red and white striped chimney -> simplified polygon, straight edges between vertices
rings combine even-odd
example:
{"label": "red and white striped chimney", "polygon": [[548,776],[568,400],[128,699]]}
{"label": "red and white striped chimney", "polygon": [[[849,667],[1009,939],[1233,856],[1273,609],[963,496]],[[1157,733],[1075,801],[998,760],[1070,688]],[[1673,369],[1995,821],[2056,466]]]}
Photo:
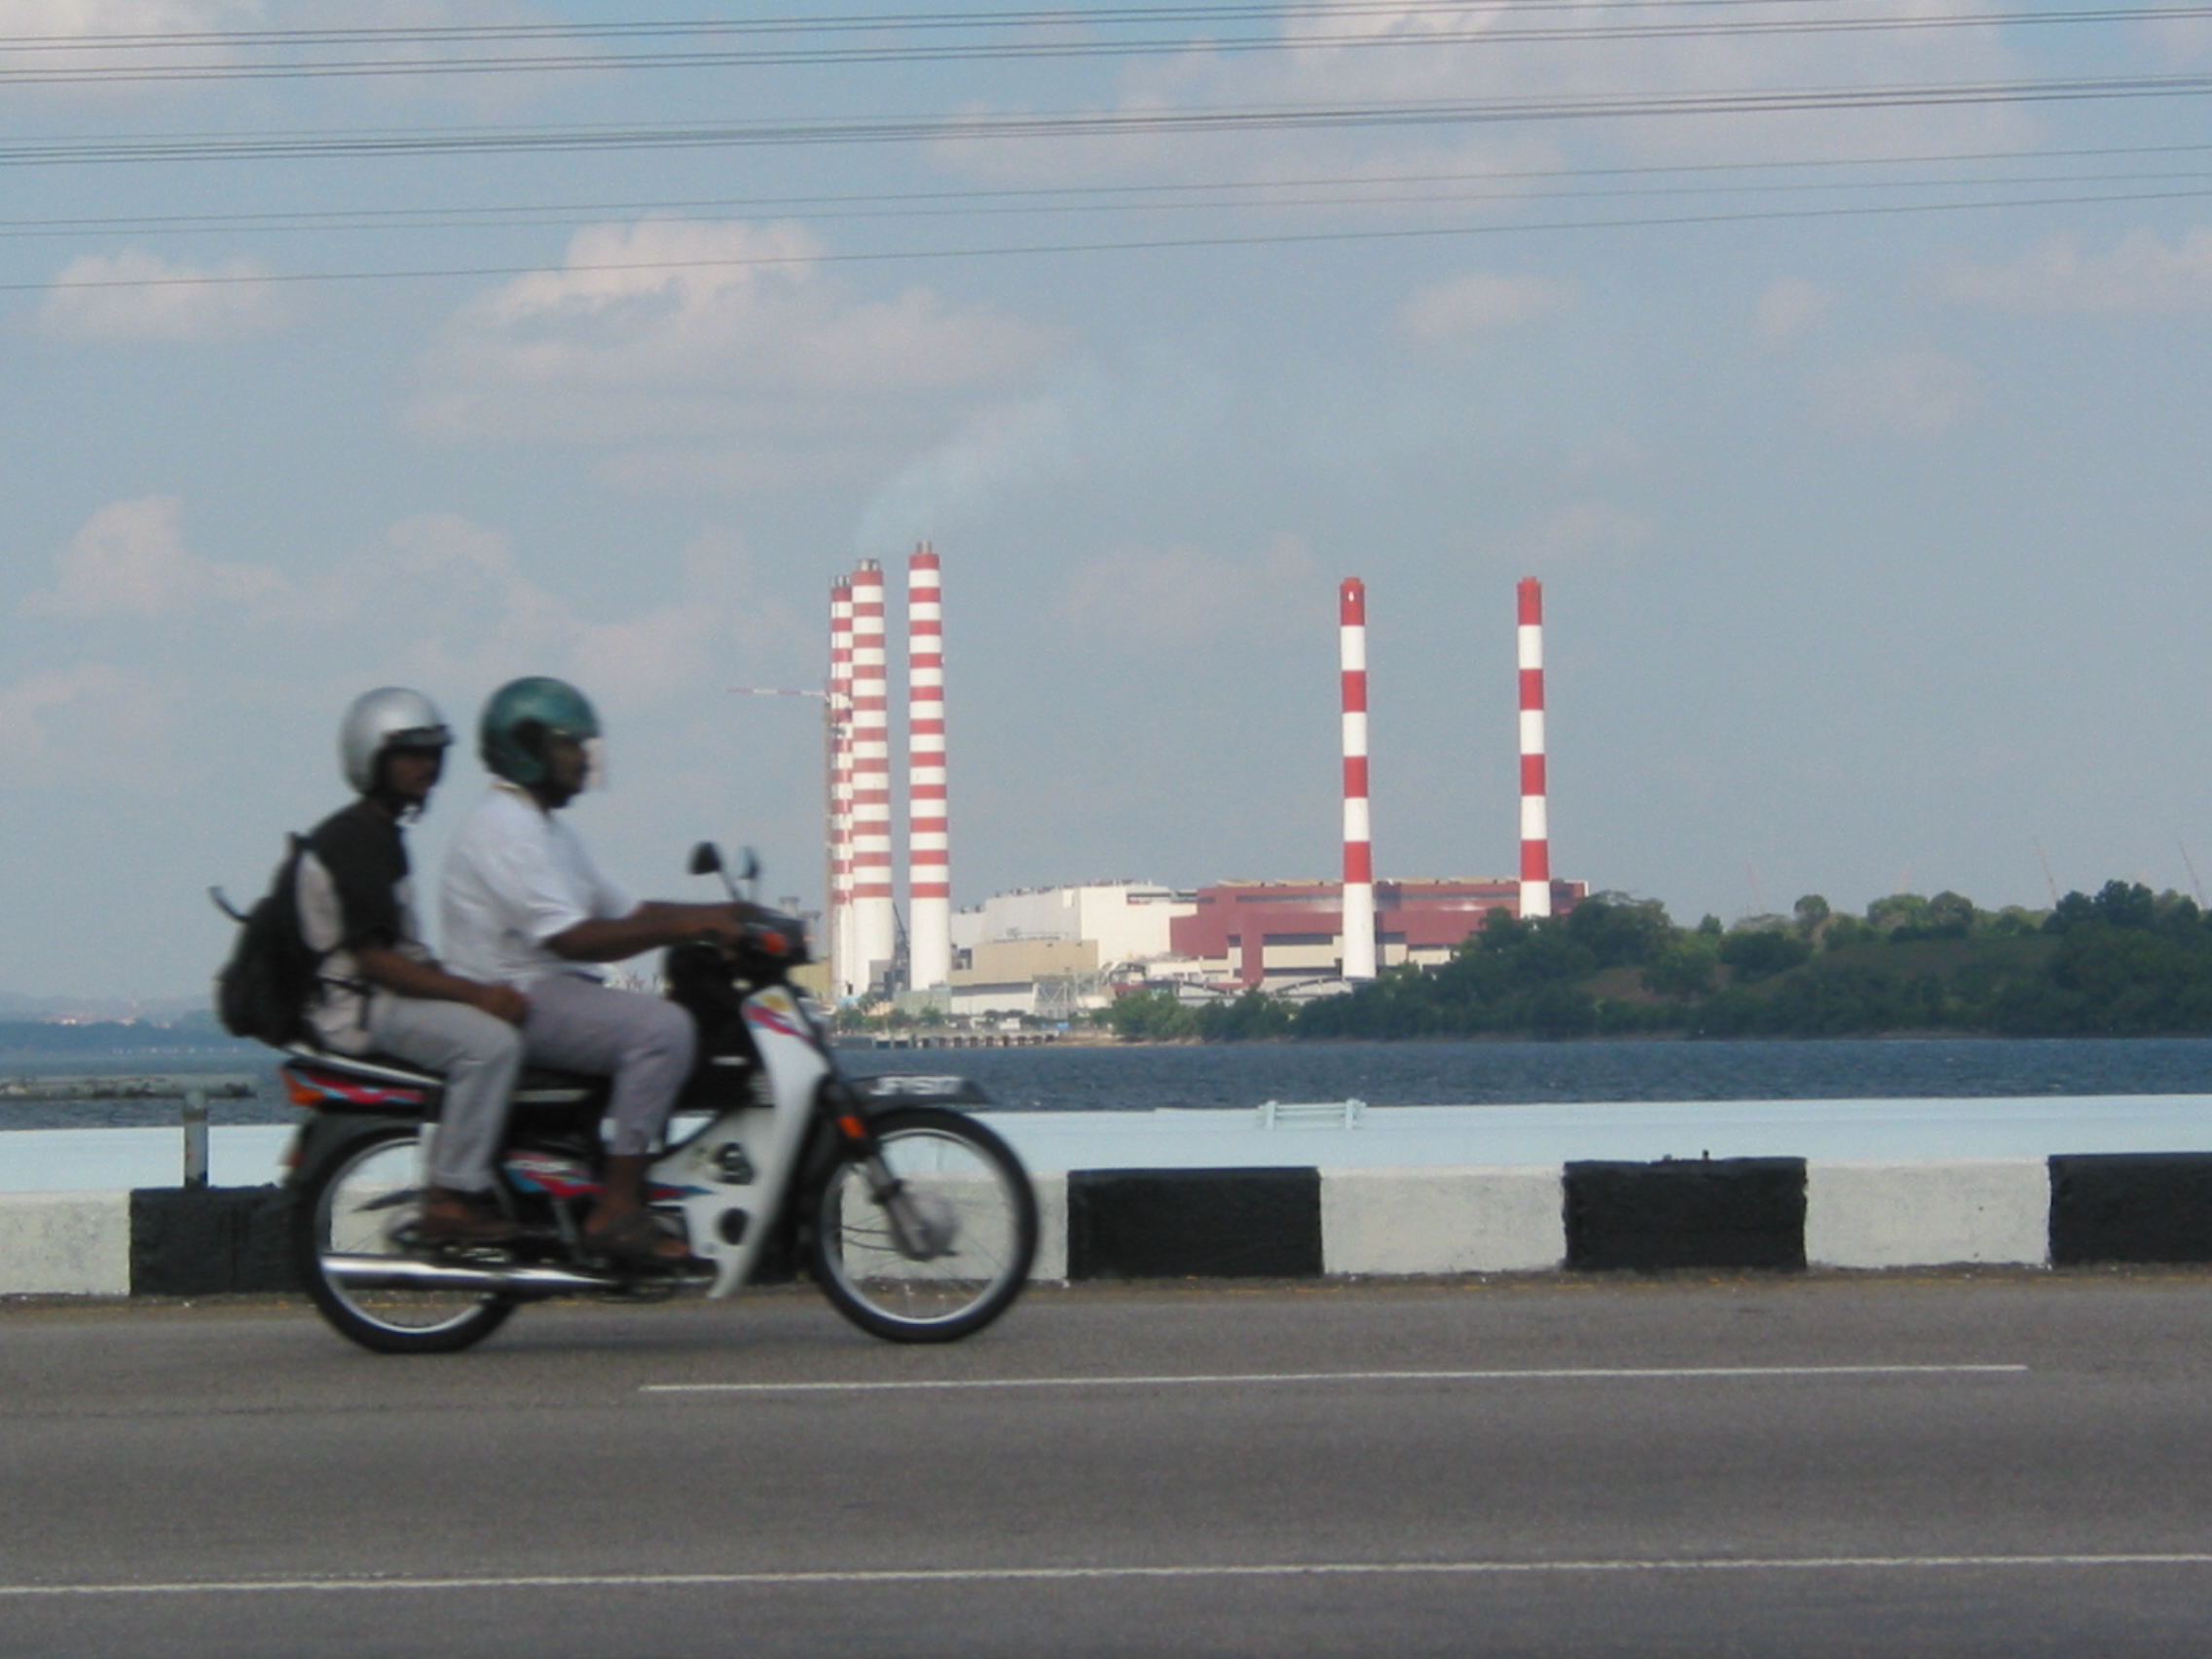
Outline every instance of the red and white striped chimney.
{"label": "red and white striped chimney", "polygon": [[1520,915],[1525,919],[1552,915],[1548,825],[1542,636],[1542,583],[1533,577],[1522,579],[1518,587],[1519,728],[1521,756],[1521,848]]}
{"label": "red and white striped chimney", "polygon": [[830,886],[826,931],[833,998],[853,995],[850,968],[854,959],[852,932],[852,859],[851,855],[853,597],[850,577],[840,577],[832,584],[830,606],[830,652],[828,708],[830,730]]}
{"label": "red and white striped chimney", "polygon": [[853,959],[846,971],[848,981],[864,991],[887,973],[895,960],[897,928],[893,893],[890,771],[884,577],[878,561],[863,560],[853,577],[852,855]]}
{"label": "red and white striped chimney", "polygon": [[1365,597],[1364,582],[1355,577],[1343,580],[1340,589],[1340,652],[1342,684],[1343,811],[1343,977],[1348,980],[1372,980],[1377,974],[1375,899],[1373,879],[1369,788],[1368,703]]}
{"label": "red and white striped chimney", "polygon": [[932,547],[924,541],[911,556],[908,572],[909,759],[908,800],[909,985],[916,990],[947,984],[951,968],[949,857],[943,686],[940,565]]}

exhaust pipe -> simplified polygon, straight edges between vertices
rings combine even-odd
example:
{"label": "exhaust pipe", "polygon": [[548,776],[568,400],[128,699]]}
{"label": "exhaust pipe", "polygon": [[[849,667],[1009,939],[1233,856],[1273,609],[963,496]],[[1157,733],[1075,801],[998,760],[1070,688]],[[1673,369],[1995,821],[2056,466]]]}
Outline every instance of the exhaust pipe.
{"label": "exhaust pipe", "polygon": [[325,1255],[320,1258],[321,1272],[334,1283],[360,1290],[436,1290],[539,1296],[625,1290],[627,1281],[613,1275],[554,1267],[527,1266],[497,1268],[384,1256]]}

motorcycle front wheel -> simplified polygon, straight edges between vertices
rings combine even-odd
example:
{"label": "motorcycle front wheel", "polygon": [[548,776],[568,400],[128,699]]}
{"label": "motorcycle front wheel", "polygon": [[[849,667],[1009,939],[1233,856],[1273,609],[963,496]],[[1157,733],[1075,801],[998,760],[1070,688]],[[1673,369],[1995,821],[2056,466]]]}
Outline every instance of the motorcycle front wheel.
{"label": "motorcycle front wheel", "polygon": [[1034,1192],[1019,1160],[996,1133],[959,1113],[929,1107],[910,1107],[885,1113],[873,1124],[885,1165],[935,1235],[929,1247],[917,1252],[910,1237],[903,1241],[862,1163],[848,1159],[835,1166],[813,1208],[808,1256],[810,1275],[843,1315],[868,1333],[894,1342],[945,1342],[968,1336],[991,1323],[1015,1300],[1026,1282],[1037,1245],[1038,1220]]}
{"label": "motorcycle front wheel", "polygon": [[294,1257],[301,1281],[319,1311],[337,1331],[362,1346],[381,1353],[444,1353],[464,1349],[494,1333],[515,1309],[514,1300],[479,1291],[377,1285],[374,1262],[387,1258],[397,1268],[418,1259],[406,1242],[418,1218],[422,1196],[418,1136],[412,1127],[394,1124],[376,1126],[337,1146],[303,1179],[294,1207]]}

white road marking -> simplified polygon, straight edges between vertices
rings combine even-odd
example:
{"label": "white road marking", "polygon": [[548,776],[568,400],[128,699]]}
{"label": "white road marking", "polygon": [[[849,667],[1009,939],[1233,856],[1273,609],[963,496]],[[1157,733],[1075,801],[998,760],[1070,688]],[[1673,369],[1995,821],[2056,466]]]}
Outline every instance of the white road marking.
{"label": "white road marking", "polygon": [[1338,1382],[1506,1382],[1516,1381],[1802,1379],[1908,1376],[2025,1375],[2030,1368],[2024,1364],[1893,1364],[1889,1365],[1590,1368],[1324,1372],[1320,1373],[1111,1376],[996,1379],[718,1382],[644,1384],[638,1391],[649,1394],[730,1394],[825,1393],[1281,1384]]}
{"label": "white road marking", "polygon": [[1587,1575],[1928,1571],[1992,1569],[2093,1569],[2212,1567],[2212,1552],[1738,1558],[1571,1559],[1517,1561],[1296,1563],[1208,1566],[1032,1567],[761,1571],[324,1578],[122,1583],[0,1584],[0,1600],[536,1590],[685,1589],[1167,1580],[1237,1580],[1328,1577],[1507,1577]]}

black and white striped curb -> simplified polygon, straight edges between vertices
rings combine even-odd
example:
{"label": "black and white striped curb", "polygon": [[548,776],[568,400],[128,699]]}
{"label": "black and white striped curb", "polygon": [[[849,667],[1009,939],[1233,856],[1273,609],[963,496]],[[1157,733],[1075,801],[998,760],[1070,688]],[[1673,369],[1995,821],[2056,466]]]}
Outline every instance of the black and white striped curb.
{"label": "black and white striped curb", "polygon": [[[1082,1170],[1037,1177],[1044,1231],[1034,1276],[1041,1279],[1441,1274],[1565,1271],[1883,1269],[1977,1264],[2212,1263],[2212,1154],[2126,1155],[1980,1161],[1853,1162],[1780,1158],[1470,1168],[1270,1168]],[[286,1209],[279,1188],[0,1195],[0,1294],[195,1295],[294,1288],[285,1249]]]}

